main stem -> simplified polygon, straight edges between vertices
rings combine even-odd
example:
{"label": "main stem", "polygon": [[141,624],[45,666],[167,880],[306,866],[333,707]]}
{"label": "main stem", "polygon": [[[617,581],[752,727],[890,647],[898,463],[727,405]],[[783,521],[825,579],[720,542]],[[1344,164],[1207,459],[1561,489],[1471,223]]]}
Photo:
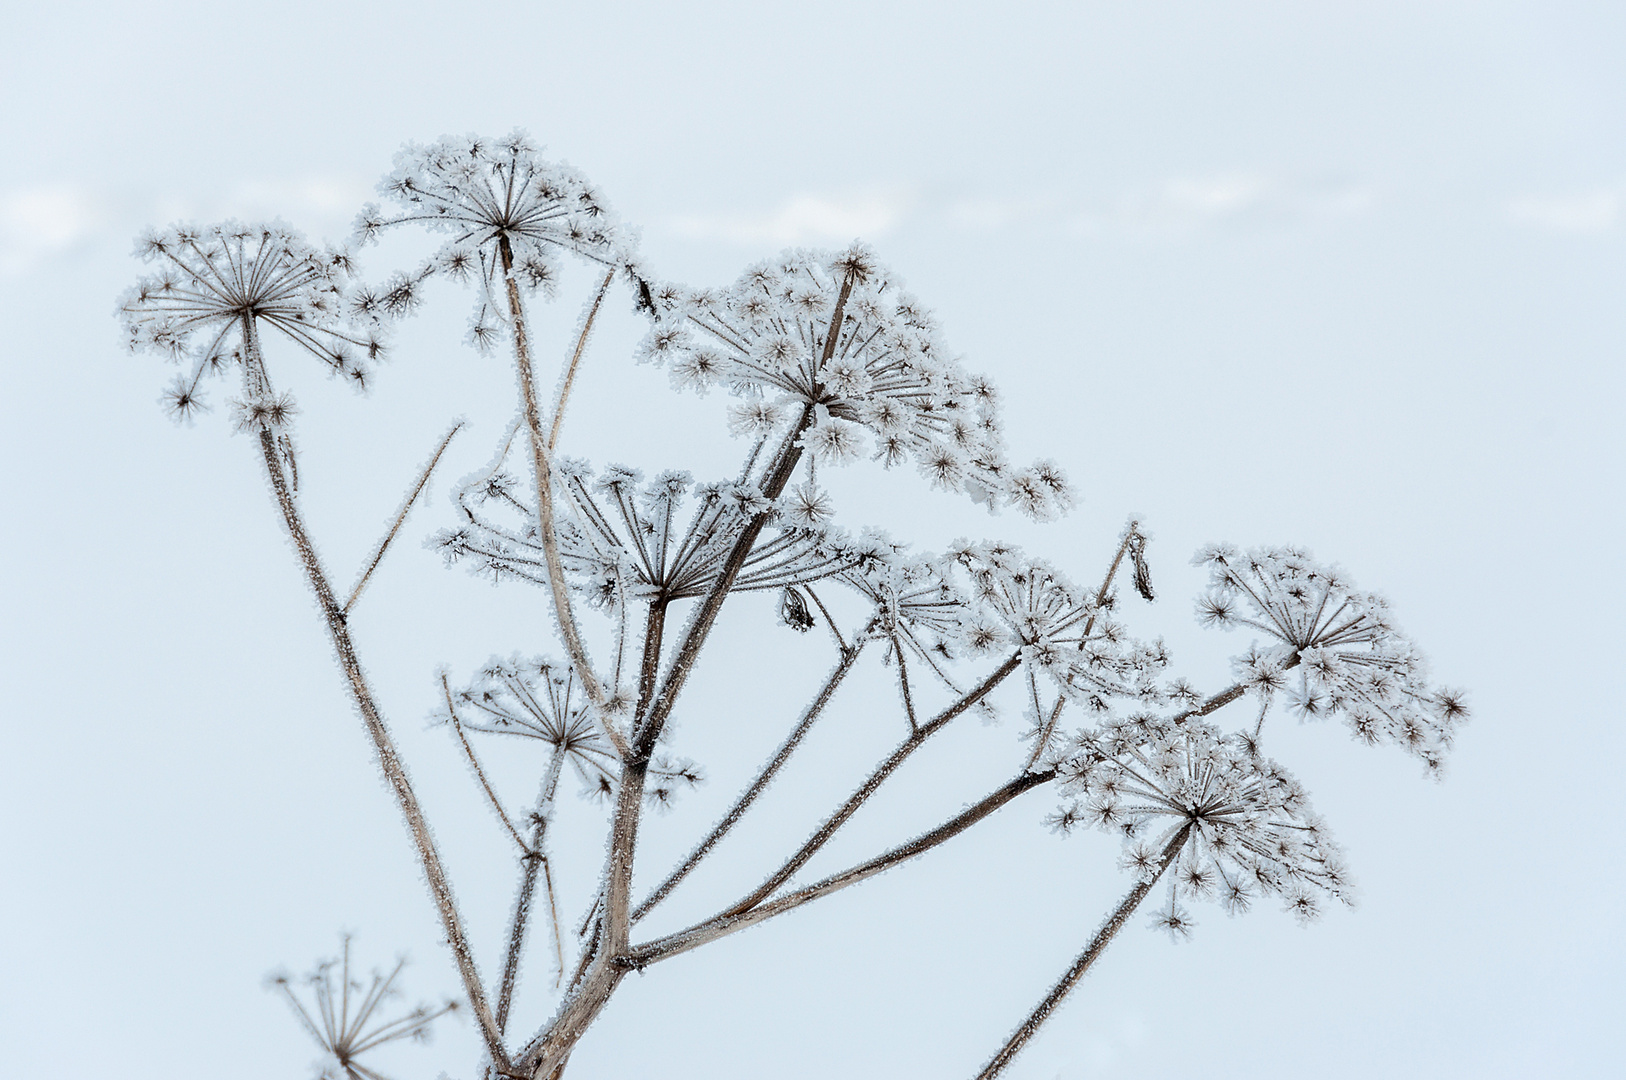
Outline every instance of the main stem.
{"label": "main stem", "polygon": [[1189,834],[1193,825],[1188,820],[1164,847],[1158,869],[1151,878],[1137,883],[1114,910],[1086,947],[1048,994],[1020,1025],[1001,1049],[977,1075],[976,1080],[992,1080],[1002,1072],[1025,1046],[1070,991],[1083,977],[1175,859]]}
{"label": "main stem", "polygon": [[[605,900],[597,935],[597,953],[590,968],[549,1025],[526,1048],[516,1065],[527,1076],[545,1075],[561,1063],[606,1004],[626,972],[625,959],[630,933],[629,896],[638,818],[650,754],[732,586],[770,515],[766,512],[753,517],[742,530],[714,582],[690,622],[666,676],[634,730],[630,746],[604,717],[605,727],[622,756],[623,767],[612,824],[605,883]],[[515,338],[520,355],[521,383],[538,477],[539,522],[561,629],[585,683],[592,678],[571,617],[553,535],[551,490],[543,486],[547,466],[524,338],[517,285],[513,280],[511,250],[505,237],[500,241],[511,311],[516,315]],[[802,454],[799,438],[814,418],[809,404],[790,430],[765,474],[761,492],[768,499],[776,499],[787,485]],[[823,351],[828,360],[838,338],[853,281],[850,274],[842,283]],[[596,680],[587,687],[591,695],[596,689]]]}
{"label": "main stem", "polygon": [[[406,821],[474,1013],[493,1061],[506,1068],[507,1060],[448,879],[424,815],[396,747],[362,671],[343,612],[304,525],[281,462],[274,434],[263,426],[258,433],[265,468],[284,521],[322,611],[342,671],[378,756],[380,767]],[[244,317],[245,341],[252,377],[264,382],[264,367],[253,317]]]}

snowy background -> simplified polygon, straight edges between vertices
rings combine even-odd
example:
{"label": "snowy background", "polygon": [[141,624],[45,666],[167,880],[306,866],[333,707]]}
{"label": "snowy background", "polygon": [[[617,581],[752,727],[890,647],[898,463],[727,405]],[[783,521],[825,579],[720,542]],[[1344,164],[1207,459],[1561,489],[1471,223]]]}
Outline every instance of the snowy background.
{"label": "snowy background", "polygon": [[[1189,606],[1203,579],[1186,561],[1200,542],[1299,543],[1386,594],[1443,681],[1471,688],[1475,714],[1440,786],[1400,753],[1359,748],[1340,729],[1276,724],[1274,752],[1302,776],[1348,851],[1364,901],[1304,931],[1269,904],[1240,920],[1202,909],[1194,941],[1175,947],[1136,920],[1009,1074],[1014,1078],[1618,1076],[1622,961],[1621,505],[1626,275],[1626,9],[1606,3],[869,3],[394,5],[385,17],[333,3],[9,6],[0,54],[0,446],[5,517],[0,640],[0,1059],[13,1077],[87,1068],[128,1077],[298,1078],[315,1053],[261,977],[333,953],[345,928],[366,964],[409,952],[408,992],[430,998],[456,989],[428,899],[244,440],[219,410],[186,431],[156,406],[163,366],[121,353],[112,307],[137,272],[130,240],[145,223],[279,214],[313,234],[339,238],[402,141],[522,127],[592,177],[666,277],[717,285],[782,246],[867,240],[941,318],[948,341],[1004,388],[1013,458],[1062,460],[1084,499],[1064,522],[1041,528],[927,491],[912,472],[852,468],[838,489],[842,516],[936,549],[960,535],[1012,538],[1094,581],[1127,514],[1145,515],[1160,602],[1129,609],[1138,631],[1167,633],[1179,669],[1214,690],[1247,637],[1197,633]],[[974,1071],[1064,967],[1127,885],[1105,837],[1055,838],[1038,825],[1053,800],[1037,793],[924,860],[628,981],[573,1059],[570,1076],[965,1076]],[[469,298],[441,289],[363,401],[292,357],[309,517],[335,577],[345,583],[452,416],[470,417],[408,538],[448,521],[447,483],[484,462],[510,413],[511,374],[459,344]],[[551,649],[539,593],[483,585],[407,542],[393,553],[356,614],[355,629],[492,968],[514,872],[444,731],[427,728],[440,663],[462,677],[494,651]],[[713,780],[649,830],[650,867],[687,846],[791,721],[774,688],[822,675],[828,646],[777,627],[767,599],[734,606],[721,643],[751,673],[728,682],[717,648],[676,735]],[[721,433],[721,400],[680,398],[628,356],[638,327],[621,295],[595,346],[569,439],[592,458],[721,473],[739,450]],[[874,673],[853,687],[734,848],[662,917],[700,914],[805,831],[900,734],[891,691]],[[969,723],[926,752],[813,869],[844,866],[954,811],[1013,772],[1016,727]],[[593,806],[572,800],[555,839],[570,918],[598,872]],[[393,1076],[467,1075],[476,1055],[470,1026],[446,1022],[433,1046],[379,1060]],[[573,277],[541,320],[541,355],[558,359],[588,283]],[[428,249],[406,238],[367,259],[375,273]],[[536,763],[517,755],[497,768],[523,790]],[[517,1015],[541,1009],[538,966]]]}

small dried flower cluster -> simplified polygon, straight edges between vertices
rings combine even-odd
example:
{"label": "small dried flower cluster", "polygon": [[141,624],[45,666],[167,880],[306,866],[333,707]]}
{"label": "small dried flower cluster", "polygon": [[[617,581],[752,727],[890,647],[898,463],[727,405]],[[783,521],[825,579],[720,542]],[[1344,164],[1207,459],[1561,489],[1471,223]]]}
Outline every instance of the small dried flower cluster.
{"label": "small dried flower cluster", "polygon": [[[1189,935],[1193,923],[1181,899],[1216,899],[1232,914],[1245,912],[1259,895],[1279,896],[1286,909],[1305,922],[1319,914],[1324,899],[1352,900],[1351,884],[1340,853],[1309,806],[1303,786],[1276,763],[1260,757],[1246,740],[1194,719],[1181,724],[1147,715],[1108,725],[1076,740],[1072,754],[1062,763],[1062,791],[1072,798],[1050,821],[1063,832],[1083,823],[1124,835],[1123,866],[1142,881],[1153,881],[1165,868],[1171,872],[1167,903],[1153,923],[1176,937]],[[1187,830],[1170,866],[1164,866],[1163,855],[1180,830]]]}
{"label": "small dried flower cluster", "polygon": [[505,282],[513,281],[523,293],[553,294],[559,274],[557,255],[566,251],[608,268],[625,265],[633,241],[586,178],[567,165],[546,160],[524,133],[517,131],[498,141],[473,136],[447,137],[427,145],[408,145],[396,155],[394,170],[379,184],[379,191],[395,206],[392,212],[370,203],[356,220],[357,236],[365,242],[396,225],[416,224],[451,236],[416,272],[399,275],[382,288],[362,294],[363,307],[394,312],[408,311],[419,303],[419,284],[431,275],[479,285],[480,300],[470,326],[470,342],[486,352],[503,337],[508,320]]}
{"label": "small dried flower cluster", "polygon": [[[516,656],[506,660],[493,657],[468,686],[452,693],[468,730],[540,741],[569,761],[583,784],[583,793],[593,797],[613,796],[619,775],[617,758],[603,737],[586,700],[576,687],[574,673],[570,665],[543,657],[524,658]],[[648,768],[656,783],[644,794],[648,803],[665,809],[680,788],[698,785],[703,778],[698,768],[690,761],[669,755],[657,755]]]}
{"label": "small dried flower cluster", "polygon": [[1288,547],[1254,548],[1244,553],[1230,545],[1216,545],[1199,552],[1194,562],[1210,569],[1210,591],[1197,602],[1200,622],[1230,630],[1244,626],[1267,635],[1275,644],[1253,647],[1235,662],[1243,685],[1266,698],[1279,692],[1293,713],[1304,720],[1341,716],[1358,739],[1369,744],[1392,743],[1419,757],[1431,771],[1437,772],[1467,711],[1462,692],[1429,686],[1425,661],[1416,647],[1393,626],[1386,601],[1376,594],[1355,590],[1341,571],[1317,564],[1303,551]]}
{"label": "small dried flower cluster", "polygon": [[327,365],[332,373],[364,388],[370,376],[370,363],[380,358],[384,348],[375,321],[357,317],[350,255],[342,249],[319,249],[282,223],[249,224],[226,222],[207,227],[179,225],[146,233],[137,243],[137,255],[157,268],[122,296],[120,311],[129,346],[186,361],[187,369],[165,392],[164,403],[174,418],[188,420],[206,406],[199,387],[206,375],[240,367],[244,378],[244,399],[239,408],[240,425],[284,427],[292,412],[292,400],[273,391],[257,347],[258,323],[266,324]]}
{"label": "small dried flower cluster", "polygon": [[1012,505],[1037,518],[1050,518],[1071,503],[1064,474],[1050,462],[1019,470],[1005,461],[995,389],[986,379],[967,373],[941,340],[935,321],[864,248],[857,245],[835,255],[797,250],[751,268],[730,288],[716,291],[665,287],[654,294],[657,322],[641,346],[642,359],[668,367],[675,385],[702,392],[719,383],[746,400],[731,411],[731,430],[765,439],[811,409],[811,422],[801,439],[817,460],[844,463],[860,457],[873,439],[872,456],[890,468],[912,458],[936,487],[966,491],[979,501]]}
{"label": "small dried flower cluster", "polygon": [[1110,597],[1098,597],[1078,587],[1045,562],[1031,557],[1013,545],[959,543],[950,552],[947,559],[967,576],[969,616],[961,628],[966,647],[976,654],[1014,644],[1031,676],[1043,673],[1069,699],[1098,714],[1107,712],[1115,698],[1160,704],[1165,698],[1157,680],[1169,662],[1161,642],[1144,643],[1131,637],[1123,625],[1109,616]]}
{"label": "small dried flower cluster", "polygon": [[[573,588],[593,607],[619,613],[629,601],[671,601],[702,596],[711,588],[737,537],[755,516],[770,512],[779,526],[754,546],[731,589],[738,591],[772,590],[817,581],[884,557],[887,548],[881,539],[869,535],[856,540],[830,525],[808,525],[797,512],[794,492],[772,503],[750,484],[721,482],[696,485],[688,472],[666,471],[645,484],[639,471],[613,464],[596,475],[585,462],[560,458],[551,469],[563,512],[558,530],[563,562]],[[477,571],[546,585],[544,556],[536,532],[536,514],[512,476],[498,470],[459,494],[468,524],[439,534],[435,542],[448,559],[470,559]],[[492,510],[518,520],[503,525]]]}
{"label": "small dried flower cluster", "polygon": [[385,1003],[401,995],[396,983],[406,961],[399,960],[387,975],[375,971],[366,985],[351,973],[349,937],[344,937],[341,957],[323,961],[300,981],[312,992],[313,1008],[308,1008],[295,991],[295,979],[282,973],[271,977],[269,985],[281,991],[304,1029],[323,1051],[313,1070],[317,1080],[388,1080],[384,1075],[360,1061],[361,1056],[393,1041],[428,1041],[433,1021],[460,1008],[452,999],[435,1008],[421,1003],[393,1020],[384,1020],[377,1015]]}

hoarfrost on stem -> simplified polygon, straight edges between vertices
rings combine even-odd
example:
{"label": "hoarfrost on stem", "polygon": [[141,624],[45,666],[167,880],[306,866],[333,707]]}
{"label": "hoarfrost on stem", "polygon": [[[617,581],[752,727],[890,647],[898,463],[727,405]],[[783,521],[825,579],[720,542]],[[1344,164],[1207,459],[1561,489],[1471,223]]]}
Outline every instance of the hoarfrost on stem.
{"label": "hoarfrost on stem", "polygon": [[[626,975],[794,911],[940,847],[1030,791],[1049,788],[1060,803],[1045,822],[1063,835],[1085,825],[1119,834],[1129,889],[1053,987],[977,1075],[996,1077],[1036,1034],[1156,887],[1167,890],[1151,924],[1177,940],[1194,932],[1193,903],[1215,902],[1234,915],[1269,896],[1302,921],[1353,895],[1348,869],[1300,782],[1264,752],[1266,714],[1278,704],[1304,720],[1339,716],[1362,742],[1398,745],[1437,773],[1467,714],[1462,693],[1431,685],[1420,652],[1396,629],[1386,602],[1296,548],[1211,546],[1197,556],[1211,578],[1196,610],[1202,624],[1258,635],[1233,662],[1234,682],[1206,697],[1173,666],[1162,639],[1137,634],[1119,592],[1155,599],[1147,531],[1133,518],[1080,586],[1059,566],[1000,541],[954,541],[939,554],[910,551],[877,529],[845,522],[816,470],[868,456],[889,468],[911,462],[930,485],[1045,520],[1071,506],[1071,486],[1055,463],[1009,464],[996,389],[947,350],[934,317],[862,243],[837,252],[794,250],[754,264],[721,289],[662,282],[636,256],[633,236],[586,179],[516,133],[496,141],[467,135],[405,148],[357,224],[363,241],[398,225],[421,225],[445,240],[419,264],[366,286],[345,248],[318,248],[281,223],[172,227],[147,234],[137,253],[155,268],[120,300],[128,344],[184,364],[165,400],[171,415],[190,421],[203,406],[202,381],[237,369],[236,426],[250,434],[357,708],[410,834],[484,1048],[482,1076],[557,1080]],[[443,671],[426,692],[497,823],[512,842],[519,885],[487,982],[428,821],[361,665],[348,617],[461,423],[444,436],[341,605],[300,511],[292,437],[299,415],[290,392],[273,385],[264,352],[295,345],[337,376],[364,387],[383,352],[382,324],[418,310],[431,277],[448,277],[476,288],[470,343],[485,352],[506,341],[518,376],[518,412],[489,467],[456,487],[453,512],[428,545],[491,580],[541,586],[556,620],[458,685]],[[689,926],[638,942],[631,931],[704,865],[805,746],[807,733],[849,689],[848,674],[872,658],[890,672],[897,708],[896,745],[746,892]],[[738,471],[701,483],[675,459],[649,475],[624,464],[593,466],[560,451],[566,402],[584,366],[589,335],[617,278],[630,290],[642,337],[635,359],[664,367],[677,390],[733,394],[723,434],[744,440]],[[1028,721],[1010,740],[1010,778],[932,828],[810,883],[801,872],[926,743],[938,744],[965,714],[1015,710]],[[693,822],[693,848],[634,902],[634,866],[650,869],[639,826],[644,809],[686,809],[675,796],[703,778],[672,721],[680,713],[688,726],[786,723],[786,734],[715,822]],[[767,592],[818,679],[808,700],[690,701],[694,666],[733,660],[710,642],[746,592]],[[385,1042],[422,1035],[446,1008],[375,1020],[401,969],[365,985],[352,977],[345,956],[316,970],[308,1008],[285,977],[278,983],[337,1078],[379,1080],[359,1056]],[[525,304],[559,291],[561,254],[585,261],[599,278],[563,357],[554,401],[539,396]],[[566,764],[600,803],[597,835],[559,834],[556,794]],[[516,998],[538,909],[550,930],[551,997],[546,1009]],[[591,891],[556,879],[548,853],[563,843],[605,850],[603,873]],[[501,791],[484,765],[495,753],[530,762],[535,785],[518,796]],[[692,425],[669,451],[676,458],[709,432]],[[586,913],[567,920],[559,909],[574,890]]]}

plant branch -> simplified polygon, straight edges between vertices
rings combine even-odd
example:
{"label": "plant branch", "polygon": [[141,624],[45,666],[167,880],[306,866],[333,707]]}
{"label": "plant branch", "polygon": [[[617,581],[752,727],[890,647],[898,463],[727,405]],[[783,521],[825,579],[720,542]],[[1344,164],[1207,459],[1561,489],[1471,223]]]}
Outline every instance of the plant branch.
{"label": "plant branch", "polygon": [[530,856],[534,851],[521,836],[491,787],[466,735],[454,706],[447,676],[442,673],[441,680],[449,717],[454,731],[485,795],[502,822],[525,856]]}
{"label": "plant branch", "polygon": [[517,282],[513,276],[513,254],[509,239],[505,235],[499,241],[514,341],[524,418],[529,431],[536,487],[539,536],[548,570],[548,582],[561,637],[602,729],[618,754],[625,759],[631,749],[610,718],[602,689],[590,665],[576,625],[558,550],[549,460],[535,388],[523,308]]}
{"label": "plant branch", "polygon": [[[349,634],[344,612],[338,603],[301,518],[280,461],[276,439],[269,428],[261,427],[258,433],[262,455],[275,498],[323,615],[341,668],[376,751],[381,769],[394,794],[414,843],[460,975],[489,1054],[499,1066],[506,1066],[507,1060],[450,885],[427,822],[396,747],[369,688]],[[253,318],[244,318],[246,350],[254,374],[263,381],[263,362]]]}
{"label": "plant branch", "polygon": [[934,848],[973,826],[1025,792],[1056,779],[1056,769],[1040,772],[1025,772],[959,814],[933,829],[872,859],[735,916],[720,915],[686,929],[636,947],[629,952],[626,962],[635,969],[667,959],[787,912],[869,878]]}
{"label": "plant branch", "polygon": [[613,267],[605,275],[588,309],[570,361],[564,374],[559,394],[556,402],[547,442],[547,450],[550,457],[556,448],[566,405],[573,388],[574,380],[594,322],[613,279],[614,271]]}
{"label": "plant branch", "polygon": [[839,686],[856,662],[867,639],[858,638],[850,649],[843,649],[839,662],[813,700],[805,709],[789,735],[736,802],[689,854],[685,860],[667,876],[630,915],[631,922],[638,922],[663,900],[710,852],[744,815],[797,749]]}
{"label": "plant branch", "polygon": [[1003,1071],[1027,1043],[1070,991],[1085,974],[1175,859],[1191,830],[1192,825],[1189,821],[1181,827],[1164,847],[1158,869],[1151,878],[1137,883],[1098,930],[1084,950],[1047,995],[1014,1032],[1004,1045],[977,1075],[976,1080],[992,1080]]}
{"label": "plant branch", "polygon": [[434,469],[452,439],[465,425],[459,420],[447,433],[438,445],[388,530],[375,548],[364,570],[341,609],[347,615],[358,600],[373,573],[380,564],[389,546],[396,537],[415,501],[425,488]]}
{"label": "plant branch", "polygon": [[[1182,723],[1189,719],[1204,717],[1241,698],[1246,692],[1246,687],[1242,683],[1237,683],[1211,696],[1199,705],[1176,714],[1172,719],[1175,724]],[[1281,668],[1284,673],[1298,666],[1302,660],[1300,654],[1296,652]]]}
{"label": "plant branch", "polygon": [[544,847],[546,828],[565,753],[563,744],[556,744],[551,755],[533,816],[531,842],[523,846],[521,881],[511,922],[495,1017],[499,1031],[505,1031],[527,929],[539,869],[546,874],[548,895],[561,971],[563,966],[562,944],[560,940],[556,906],[553,902],[551,878]]}
{"label": "plant branch", "polygon": [[[1125,533],[1110,565],[1096,594],[1095,603],[1097,611],[1104,602],[1116,574],[1138,531],[1133,521]],[[1059,695],[1027,761],[1026,767],[1032,769],[1047,748],[1063,709],[1065,695]],[[1097,615],[1093,612],[1087,620],[1079,640],[1078,649],[1083,649],[1096,622]]]}
{"label": "plant branch", "polygon": [[716,918],[730,918],[742,915],[766,899],[802,867],[882,785],[903,762],[933,735],[961,713],[976,704],[1020,666],[1020,652],[1015,653],[976,687],[909,735],[888,758],[877,767],[853,795],[818,828],[810,839],[777,870],[747,896],[719,914]]}

